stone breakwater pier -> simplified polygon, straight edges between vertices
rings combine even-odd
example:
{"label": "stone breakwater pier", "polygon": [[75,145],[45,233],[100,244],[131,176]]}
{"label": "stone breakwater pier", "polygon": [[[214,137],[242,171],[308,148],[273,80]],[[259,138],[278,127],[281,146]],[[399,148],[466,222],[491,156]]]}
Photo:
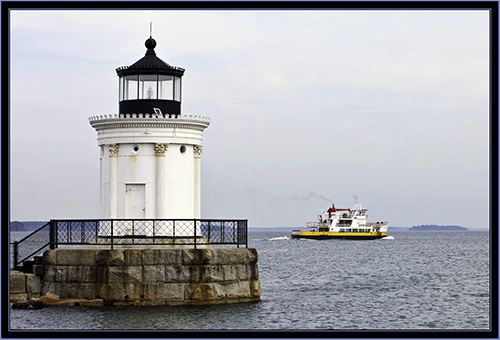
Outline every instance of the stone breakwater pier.
{"label": "stone breakwater pier", "polygon": [[79,299],[85,301],[102,301],[103,305],[135,306],[146,305],[195,305],[248,302],[260,301],[261,289],[257,265],[258,255],[256,250],[247,248],[161,249],[148,248],[138,249],[124,249],[60,248],[45,251],[43,258],[43,270],[36,270],[44,275],[26,274],[16,271],[11,271],[11,301],[26,301],[31,298],[57,296],[63,299]]}

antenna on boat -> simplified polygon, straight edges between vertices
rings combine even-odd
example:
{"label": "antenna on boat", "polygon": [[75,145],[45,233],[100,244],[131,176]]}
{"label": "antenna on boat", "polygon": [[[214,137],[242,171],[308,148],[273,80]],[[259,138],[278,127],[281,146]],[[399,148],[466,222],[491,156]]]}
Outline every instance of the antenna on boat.
{"label": "antenna on boat", "polygon": [[355,195],[353,195],[353,198],[355,203],[354,210],[360,210],[361,208],[358,202],[358,197]]}

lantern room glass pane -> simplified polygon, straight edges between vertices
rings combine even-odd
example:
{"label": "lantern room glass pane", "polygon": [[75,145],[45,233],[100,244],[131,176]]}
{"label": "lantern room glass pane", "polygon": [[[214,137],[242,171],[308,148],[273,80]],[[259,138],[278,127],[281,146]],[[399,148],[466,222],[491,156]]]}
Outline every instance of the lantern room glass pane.
{"label": "lantern room glass pane", "polygon": [[158,99],[172,100],[173,98],[173,89],[174,77],[170,76],[162,75],[159,76],[158,89]]}
{"label": "lantern room glass pane", "polygon": [[139,99],[157,99],[157,91],[158,87],[157,82],[157,75],[141,75],[139,79]]}
{"label": "lantern room glass pane", "polygon": [[132,76],[127,76],[125,77],[124,96],[124,100],[133,100],[138,99],[138,78],[137,74]]}
{"label": "lantern room glass pane", "polygon": [[175,77],[174,86],[174,100],[180,102],[181,100],[181,78],[179,77]]}

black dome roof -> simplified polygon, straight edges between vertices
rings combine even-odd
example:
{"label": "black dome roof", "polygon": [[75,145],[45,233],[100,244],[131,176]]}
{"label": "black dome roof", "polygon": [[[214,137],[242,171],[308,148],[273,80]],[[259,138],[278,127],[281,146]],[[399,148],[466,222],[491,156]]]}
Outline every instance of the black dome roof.
{"label": "black dome roof", "polygon": [[146,40],[145,44],[147,51],[144,57],[133,64],[129,66],[120,67],[116,69],[118,76],[134,75],[143,74],[150,74],[171,75],[175,76],[182,77],[185,70],[183,68],[172,66],[156,56],[154,49],[156,46],[156,41],[151,37]]}

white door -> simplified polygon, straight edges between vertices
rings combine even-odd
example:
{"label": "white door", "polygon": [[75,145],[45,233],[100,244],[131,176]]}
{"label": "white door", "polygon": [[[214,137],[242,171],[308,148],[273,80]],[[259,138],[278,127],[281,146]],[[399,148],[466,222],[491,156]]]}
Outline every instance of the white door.
{"label": "white door", "polygon": [[125,205],[125,217],[131,219],[145,219],[145,184],[126,184]]}

